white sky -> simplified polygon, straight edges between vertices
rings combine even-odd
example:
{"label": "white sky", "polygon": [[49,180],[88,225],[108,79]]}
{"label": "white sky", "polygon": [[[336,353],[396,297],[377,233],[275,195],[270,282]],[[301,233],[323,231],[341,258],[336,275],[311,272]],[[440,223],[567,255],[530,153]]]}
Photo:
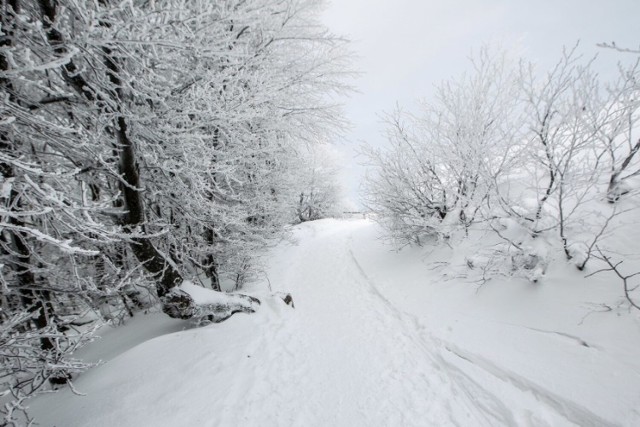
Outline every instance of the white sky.
{"label": "white sky", "polygon": [[323,19],[333,33],[344,36],[353,41],[351,47],[358,57],[355,61],[355,68],[363,74],[354,82],[357,91],[345,104],[347,117],[354,127],[337,149],[343,152],[349,167],[345,174],[347,190],[351,199],[357,203],[359,186],[364,170],[355,154],[355,149],[365,142],[376,145],[384,144],[378,116],[382,111],[391,111],[397,103],[410,109],[417,98],[430,98],[433,86],[441,81],[460,74],[467,68],[467,59],[472,51],[488,43],[499,43],[506,47],[515,47],[527,58],[547,67],[558,59],[564,46],[573,46],[579,39],[581,43],[580,51],[588,55],[599,53],[599,61],[613,65],[620,60],[632,61],[635,56],[597,48],[596,43],[614,41],[620,46],[636,48],[640,45],[640,0],[411,0],[330,0]]}

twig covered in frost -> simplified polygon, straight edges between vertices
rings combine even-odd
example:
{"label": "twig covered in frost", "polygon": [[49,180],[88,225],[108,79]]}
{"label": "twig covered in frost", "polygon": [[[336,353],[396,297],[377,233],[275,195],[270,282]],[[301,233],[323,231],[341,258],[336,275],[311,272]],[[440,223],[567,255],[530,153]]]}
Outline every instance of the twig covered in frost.
{"label": "twig covered in frost", "polygon": [[586,276],[589,277],[602,272],[611,271],[615,273],[618,278],[622,281],[625,298],[630,305],[636,309],[640,310],[640,305],[636,303],[630,293],[639,287],[640,284],[632,288],[630,288],[629,282],[633,277],[640,276],[640,271],[632,274],[625,275],[620,271],[619,266],[624,262],[621,261],[614,263],[609,256],[605,255],[601,249],[597,248],[599,255],[595,257],[605,262],[608,266],[608,268],[604,268],[596,271]]}

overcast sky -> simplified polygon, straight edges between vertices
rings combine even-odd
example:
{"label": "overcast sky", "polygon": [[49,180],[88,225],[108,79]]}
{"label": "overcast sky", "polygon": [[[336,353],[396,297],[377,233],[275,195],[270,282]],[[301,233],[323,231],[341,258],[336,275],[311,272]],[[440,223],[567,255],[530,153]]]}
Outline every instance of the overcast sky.
{"label": "overcast sky", "polygon": [[365,142],[377,145],[384,144],[378,116],[381,112],[392,110],[397,102],[402,106],[412,108],[416,98],[430,98],[435,84],[465,71],[468,66],[468,58],[472,51],[488,43],[494,43],[516,48],[520,54],[547,67],[558,59],[563,46],[572,46],[580,39],[580,50],[588,55],[599,53],[599,62],[613,64],[620,60],[630,61],[635,57],[595,47],[597,43],[615,41],[619,46],[640,47],[640,0],[449,0],[330,0],[323,18],[331,31],[353,40],[352,49],[358,57],[354,65],[363,74],[353,82],[357,90],[345,104],[346,115],[354,126],[343,141],[339,142],[337,149],[343,152],[348,166],[345,177],[349,197],[357,202],[359,185],[364,171],[355,157],[355,148]]}

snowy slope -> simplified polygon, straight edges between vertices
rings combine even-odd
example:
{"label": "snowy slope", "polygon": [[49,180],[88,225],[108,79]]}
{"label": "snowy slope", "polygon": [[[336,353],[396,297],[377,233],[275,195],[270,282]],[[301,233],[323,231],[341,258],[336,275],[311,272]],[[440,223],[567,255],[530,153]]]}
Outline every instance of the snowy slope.
{"label": "snowy slope", "polygon": [[569,266],[554,266],[540,283],[534,284],[515,279],[490,282],[479,288],[460,277],[446,278],[447,274],[434,267],[434,259],[444,259],[457,249],[440,248],[426,255],[423,251],[393,254],[378,245],[362,244],[375,237],[376,228],[368,228],[354,234],[354,252],[362,267],[372,279],[372,285],[386,297],[392,306],[401,308],[404,315],[415,320],[423,335],[434,342],[433,350],[442,357],[449,371],[459,373],[464,379],[477,382],[484,391],[496,397],[510,408],[514,418],[510,425],[574,425],[589,426],[616,425],[633,426],[640,424],[640,312],[629,312],[627,304],[620,305],[622,290],[621,284],[604,274],[584,280],[584,274]]}
{"label": "snowy slope", "polygon": [[597,277],[587,283],[571,271],[552,271],[546,283],[534,286],[522,282],[485,284],[480,290],[460,279],[442,281],[442,273],[430,268],[434,255],[415,250],[394,253],[379,242],[377,225],[365,220],[324,220],[296,227],[293,242],[284,242],[272,251],[268,276],[274,289],[293,293],[295,310],[269,294],[264,283],[248,291],[264,300],[259,312],[251,315],[237,314],[224,323],[198,328],[156,314],[131,320],[129,325],[85,349],[87,359],[96,360],[99,354],[108,362],[82,375],[74,385],[86,396],[77,396],[67,390],[32,401],[32,413],[43,426],[401,426],[495,426],[500,425],[563,426],[640,425],[640,320],[638,314],[624,311],[598,312],[590,302],[616,302],[620,289]]}

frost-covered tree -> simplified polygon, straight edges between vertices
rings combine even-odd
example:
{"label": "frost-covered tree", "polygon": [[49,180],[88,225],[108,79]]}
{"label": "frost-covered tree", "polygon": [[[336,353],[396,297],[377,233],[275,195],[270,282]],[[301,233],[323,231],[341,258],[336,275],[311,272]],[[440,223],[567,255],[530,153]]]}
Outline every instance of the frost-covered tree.
{"label": "frost-covered tree", "polygon": [[295,207],[297,219],[302,222],[320,219],[338,215],[341,209],[341,188],[338,181],[339,173],[338,159],[329,146],[321,145],[319,146],[309,146],[300,155],[299,161],[301,166],[298,177],[296,177],[294,185],[296,189],[297,203]]}
{"label": "frost-covered tree", "polygon": [[365,149],[365,153],[374,168],[374,176],[368,176],[366,183],[366,202],[368,207],[377,214],[377,219],[391,234],[393,238],[402,244],[420,244],[425,236],[436,234],[447,234],[441,225],[449,213],[447,185],[442,179],[436,153],[428,151],[411,125],[412,117],[407,118],[411,124],[405,124],[403,112],[387,116],[387,139],[390,147],[383,149]]}
{"label": "frost-covered tree", "polygon": [[219,274],[245,275],[255,255],[291,218],[291,204],[282,203],[291,190],[285,169],[291,167],[299,145],[324,140],[341,126],[339,112],[330,96],[346,89],[341,80],[346,70],[344,42],[327,33],[317,21],[317,2],[286,0],[241,1],[170,0],[119,2],[108,0],[3,0],[0,53],[0,109],[1,235],[2,333],[41,335],[43,352],[56,347],[46,339],[89,308],[105,316],[113,309],[131,311],[159,295],[169,316],[185,318],[209,315],[219,321],[236,311],[254,311],[257,300],[241,295],[220,296],[224,307],[199,307],[188,294],[176,289],[186,279],[205,273],[219,290]]}
{"label": "frost-covered tree", "polygon": [[596,137],[599,143],[598,149],[607,153],[601,161],[605,163],[610,171],[607,189],[607,199],[614,204],[622,196],[633,190],[632,180],[640,175],[640,158],[637,153],[640,149],[640,136],[638,130],[638,125],[640,121],[640,78],[639,61],[636,61],[632,66],[626,67],[619,65],[619,78],[605,87],[603,107],[593,113],[592,122],[601,125],[596,127]]}
{"label": "frost-covered tree", "polygon": [[[20,46],[15,49],[30,54],[38,49],[49,54],[45,65],[35,66],[33,90],[43,85],[40,70],[47,70],[47,90],[60,99],[55,108],[38,107],[43,115],[55,112],[69,124],[68,134],[85,144],[72,146],[77,152],[54,153],[82,172],[82,179],[70,179],[69,183],[86,189],[59,189],[65,197],[87,195],[77,204],[85,217],[90,209],[112,209],[103,219],[90,218],[96,225],[93,235],[125,241],[134,256],[154,278],[160,297],[181,282],[184,273],[176,262],[200,262],[216,253],[211,247],[245,243],[284,223],[276,209],[283,182],[279,182],[278,166],[300,140],[312,140],[322,137],[338,123],[335,106],[326,99],[325,92],[344,88],[339,81],[344,58],[343,43],[329,36],[315,21],[312,2],[191,2],[171,1],[125,5],[117,3],[72,1],[61,3],[44,0],[23,10],[24,20],[32,22],[40,38],[27,37],[25,43],[39,43],[43,46]],[[208,235],[201,245],[184,250],[183,240],[202,234]],[[26,72],[28,64],[10,71],[16,75]],[[71,133],[83,125],[81,136]],[[66,202],[66,211],[76,206]]]}
{"label": "frost-covered tree", "polygon": [[[392,238],[402,244],[423,242],[426,236],[450,237],[460,228],[466,237],[472,229],[493,235],[483,250],[492,254],[483,257],[492,260],[504,274],[522,273],[535,281],[543,273],[549,260],[557,251],[583,269],[613,220],[627,209],[605,203],[617,201],[637,174],[637,96],[638,66],[621,67],[618,82],[604,83],[594,70],[593,60],[583,60],[576,48],[566,50],[556,65],[543,75],[532,65],[521,59],[518,66],[510,65],[502,55],[492,56],[483,51],[473,63],[473,73],[461,79],[446,82],[439,86],[434,100],[415,115],[401,110],[387,116],[389,148],[367,150],[375,171],[368,182],[368,203]],[[478,266],[472,259],[469,266]]]}
{"label": "frost-covered tree", "polygon": [[376,170],[368,181],[369,205],[401,241],[418,243],[425,234],[449,235],[459,228],[468,229],[479,217],[496,184],[518,156],[520,129],[511,125],[516,121],[520,110],[517,95],[517,79],[504,54],[494,58],[485,50],[473,61],[473,72],[457,80],[443,83],[438,87],[434,103],[423,103],[421,113],[416,115],[400,110],[387,116],[387,138],[390,143],[390,149],[368,150],[368,155]]}
{"label": "frost-covered tree", "polygon": [[637,66],[621,72],[619,80],[611,84],[603,84],[593,69],[593,61],[580,58],[576,47],[565,51],[560,61],[544,76],[537,76],[531,65],[522,68],[522,84],[527,126],[527,179],[535,185],[521,186],[520,197],[512,193],[510,205],[520,206],[520,219],[532,238],[542,237],[555,241],[557,236],[567,260],[574,260],[582,270],[595,244],[613,217],[620,213],[613,207],[602,206],[601,187],[606,186],[607,199],[612,200],[620,191],[618,178],[626,162],[618,160],[618,156],[632,160],[633,147],[630,137],[638,105],[632,101],[636,88]]}

